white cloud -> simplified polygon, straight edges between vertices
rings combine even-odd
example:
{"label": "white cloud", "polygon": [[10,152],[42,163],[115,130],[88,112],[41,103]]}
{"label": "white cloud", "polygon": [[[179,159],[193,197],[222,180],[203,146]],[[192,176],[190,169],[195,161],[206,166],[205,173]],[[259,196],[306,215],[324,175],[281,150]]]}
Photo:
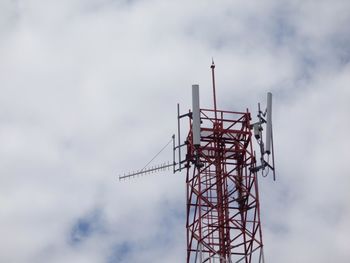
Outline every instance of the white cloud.
{"label": "white cloud", "polygon": [[[123,183],[116,181],[117,174],[130,169],[139,169],[161,148],[175,131],[176,119],[176,103],[180,102],[184,111],[190,106],[190,85],[195,82],[201,84],[201,99],[204,106],[211,106],[211,95],[209,66],[212,55],[217,63],[218,102],[225,109],[243,109],[248,106],[254,114],[256,102],[264,100],[266,90],[274,91],[274,120],[278,182],[260,179],[264,241],[268,262],[346,262],[350,255],[346,245],[349,240],[349,200],[347,168],[349,98],[349,4],[345,1],[262,1],[258,3],[235,1],[166,2],[162,1],[1,1],[0,6],[0,228],[0,248],[1,262],[179,262],[185,259],[185,176],[179,174],[168,176],[168,172]],[[69,240],[79,220],[88,220],[93,212],[98,213],[100,228],[93,225],[91,232],[75,247]],[[170,150],[168,156],[162,156],[160,161],[172,158]]]}

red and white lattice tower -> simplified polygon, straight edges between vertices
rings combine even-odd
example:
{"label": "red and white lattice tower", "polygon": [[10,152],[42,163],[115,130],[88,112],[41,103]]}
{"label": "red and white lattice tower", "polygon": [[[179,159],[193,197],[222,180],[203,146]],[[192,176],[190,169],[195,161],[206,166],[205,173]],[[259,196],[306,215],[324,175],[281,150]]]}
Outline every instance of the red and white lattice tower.
{"label": "red and white lattice tower", "polygon": [[[173,168],[173,172],[180,172],[185,168],[187,172],[186,181],[187,193],[186,208],[187,218],[186,222],[187,236],[187,263],[256,263],[264,263],[263,245],[260,216],[260,210],[257,172],[261,170],[265,177],[271,170],[275,180],[275,171],[271,115],[272,117],[272,93],[267,93],[267,109],[261,112],[259,103],[258,122],[251,123],[251,116],[248,110],[244,112],[217,110],[215,84],[214,63],[212,63],[213,98],[214,104],[213,110],[200,108],[199,97],[199,85],[192,85],[192,112],[181,115],[178,103],[178,146],[175,145],[175,135],[141,170],[119,176],[120,180]],[[173,141],[173,162],[151,167],[147,166]],[[180,120],[184,117],[189,117],[190,129],[185,143],[181,144],[180,127]],[[258,167],[252,143],[253,136],[257,141],[260,151],[260,163]],[[262,139],[263,125],[266,125],[266,141]],[[185,159],[180,158],[183,147],[187,150]],[[264,156],[271,156],[272,162],[266,161]],[[178,161],[175,160],[176,150],[178,154]]]}
{"label": "red and white lattice tower", "polygon": [[[237,112],[218,110],[216,106],[215,79],[214,72],[215,64],[210,65],[212,70],[214,109],[205,109],[199,108],[199,92],[198,85],[192,86],[194,108],[190,120],[190,129],[186,142],[187,146],[186,165],[187,175],[186,179],[187,191],[187,263],[200,263],[263,262],[263,244],[262,237],[257,173],[255,168],[256,162],[252,142],[252,133],[251,116],[249,112]],[[196,112],[196,105],[198,105],[198,112]]]}

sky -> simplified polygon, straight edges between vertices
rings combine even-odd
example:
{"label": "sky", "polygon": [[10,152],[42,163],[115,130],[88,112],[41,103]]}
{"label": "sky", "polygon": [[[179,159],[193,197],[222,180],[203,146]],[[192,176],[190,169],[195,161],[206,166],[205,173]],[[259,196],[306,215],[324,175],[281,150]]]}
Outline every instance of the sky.
{"label": "sky", "polygon": [[[241,111],[248,108],[255,116],[258,102],[264,103],[267,90],[273,92],[273,118],[277,181],[273,183],[272,178],[259,178],[263,238],[266,263],[332,262],[347,263],[350,257],[350,180],[349,165],[350,61],[350,2],[346,0],[289,0],[234,1],[88,0],[0,0],[0,262],[12,263],[33,262],[115,263],[162,262],[185,262],[185,173],[162,172],[119,182],[118,175],[127,171],[140,169],[166,144],[176,130],[176,104],[180,103],[183,113],[190,108],[192,83],[200,84],[201,106],[212,108],[210,62],[215,59],[218,108]],[[172,159],[171,148],[154,161],[158,164]]]}

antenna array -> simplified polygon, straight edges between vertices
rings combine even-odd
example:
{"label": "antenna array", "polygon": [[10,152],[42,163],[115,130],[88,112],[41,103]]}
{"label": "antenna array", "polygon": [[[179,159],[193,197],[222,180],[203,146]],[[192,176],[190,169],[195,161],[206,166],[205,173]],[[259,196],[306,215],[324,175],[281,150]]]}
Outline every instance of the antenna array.
{"label": "antenna array", "polygon": [[[256,172],[261,170],[263,177],[267,176],[271,169],[273,173],[273,180],[276,180],[275,170],[274,151],[273,141],[272,118],[272,93],[268,91],[267,96],[267,106],[265,112],[261,111],[259,102],[258,107],[258,114],[257,116],[259,120],[251,126],[254,132],[254,137],[255,137],[260,149],[260,166],[250,168]],[[266,126],[265,143],[263,140],[263,128],[264,124]],[[270,154],[271,156],[271,164],[270,161]],[[264,171],[268,168],[267,172]]]}

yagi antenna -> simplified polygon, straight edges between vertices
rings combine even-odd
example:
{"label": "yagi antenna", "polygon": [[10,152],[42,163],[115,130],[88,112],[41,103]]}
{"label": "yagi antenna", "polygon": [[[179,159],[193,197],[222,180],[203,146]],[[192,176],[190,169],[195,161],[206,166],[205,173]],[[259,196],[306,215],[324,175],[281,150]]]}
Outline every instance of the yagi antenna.
{"label": "yagi antenna", "polygon": [[169,168],[174,166],[174,164],[168,162],[160,165],[150,167],[150,168],[140,170],[130,173],[122,175],[119,176],[119,180],[121,180],[134,177],[137,176],[141,176],[146,174],[155,173],[153,172],[163,171],[169,169]]}

